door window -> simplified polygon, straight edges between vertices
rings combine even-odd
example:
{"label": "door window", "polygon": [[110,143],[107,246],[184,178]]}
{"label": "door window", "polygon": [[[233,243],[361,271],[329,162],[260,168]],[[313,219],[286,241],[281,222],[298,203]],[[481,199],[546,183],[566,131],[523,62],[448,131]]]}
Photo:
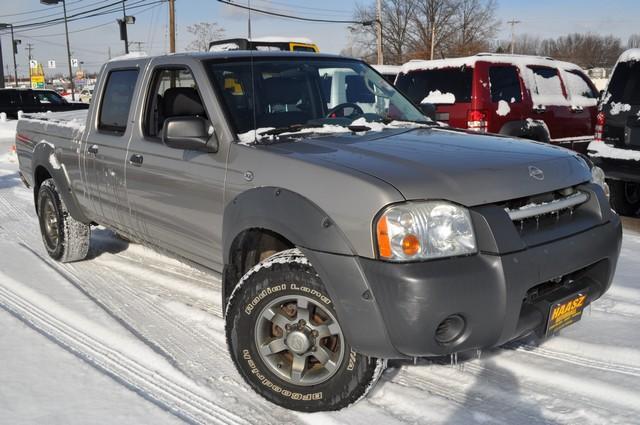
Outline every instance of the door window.
{"label": "door window", "polygon": [[38,103],[46,105],[59,105],[67,102],[58,94],[54,92],[40,91],[32,92],[34,97],[35,103]]}
{"label": "door window", "polygon": [[98,123],[99,130],[121,134],[126,131],[130,108],[138,75],[138,70],[127,69],[129,70],[117,70],[110,72],[107,81],[103,96]]}
{"label": "door window", "polygon": [[10,106],[16,104],[17,102],[15,91],[11,90],[0,90],[0,106]]}
{"label": "door window", "polygon": [[196,116],[208,118],[195,80],[191,71],[185,68],[167,68],[156,70],[152,79],[152,85],[147,103],[145,118],[145,135],[152,138],[159,138],[162,133],[164,122],[167,118],[182,116]]}
{"label": "door window", "polygon": [[491,101],[496,103],[502,100],[511,103],[521,102],[522,98],[519,75],[517,69],[512,66],[492,66],[489,70]]}
{"label": "door window", "polygon": [[545,105],[565,105],[567,102],[564,95],[560,79],[557,69],[549,67],[537,66],[530,67],[533,73],[535,85],[532,89],[534,97],[534,103]]}

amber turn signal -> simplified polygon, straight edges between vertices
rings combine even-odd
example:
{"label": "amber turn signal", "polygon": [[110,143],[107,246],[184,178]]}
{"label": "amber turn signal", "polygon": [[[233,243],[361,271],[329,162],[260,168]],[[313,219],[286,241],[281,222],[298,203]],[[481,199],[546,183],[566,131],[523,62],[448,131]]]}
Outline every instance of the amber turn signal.
{"label": "amber turn signal", "polygon": [[377,224],[377,237],[378,249],[380,257],[385,258],[392,258],[392,253],[391,246],[388,232],[387,221],[387,217],[381,217]]}
{"label": "amber turn signal", "polygon": [[402,249],[404,254],[408,256],[414,256],[420,252],[420,241],[416,236],[412,234],[408,234],[403,238],[402,243]]}

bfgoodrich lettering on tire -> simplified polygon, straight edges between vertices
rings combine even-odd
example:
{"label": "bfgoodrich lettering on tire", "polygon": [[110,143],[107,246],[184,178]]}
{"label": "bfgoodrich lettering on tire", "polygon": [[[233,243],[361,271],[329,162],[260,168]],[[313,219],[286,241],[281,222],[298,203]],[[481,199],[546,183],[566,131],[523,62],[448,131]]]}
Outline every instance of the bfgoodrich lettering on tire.
{"label": "bfgoodrich lettering on tire", "polygon": [[233,292],[226,310],[226,335],[234,363],[245,380],[260,394],[272,402],[287,408],[307,412],[340,409],[360,399],[374,384],[382,371],[382,361],[358,354],[350,347],[336,316],[333,303],[313,268],[299,250],[293,249],[279,253],[265,260],[247,272]]}

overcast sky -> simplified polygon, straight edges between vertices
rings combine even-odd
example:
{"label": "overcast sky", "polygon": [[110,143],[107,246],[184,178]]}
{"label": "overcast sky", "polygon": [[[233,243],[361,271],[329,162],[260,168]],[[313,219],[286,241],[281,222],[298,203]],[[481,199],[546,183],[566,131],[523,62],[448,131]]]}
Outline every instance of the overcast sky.
{"label": "overcast sky", "polygon": [[[535,0],[501,0],[498,7],[498,17],[502,22],[500,38],[508,39],[511,29],[505,22],[513,18],[522,21],[516,28],[517,33],[527,33],[547,37],[554,37],[572,32],[591,32],[619,36],[625,43],[631,33],[640,32],[636,23],[640,17],[640,3],[636,0]],[[69,22],[71,48],[73,56],[84,62],[85,69],[95,70],[106,60],[110,48],[112,57],[122,54],[124,49],[115,20],[120,15],[113,14]],[[178,50],[183,49],[192,40],[185,28],[191,24],[204,21],[216,22],[226,29],[228,37],[247,36],[247,13],[213,0],[176,0],[176,9],[178,32],[177,38]],[[350,32],[348,25],[304,22],[253,14],[253,36],[280,35],[306,36],[314,40],[323,52],[338,53],[347,44]],[[135,25],[129,26],[129,40],[143,42],[142,50],[152,54],[165,52],[168,48],[167,28],[168,24],[168,8],[166,3],[159,4],[154,0],[127,0],[127,4],[134,5],[139,1],[139,7],[128,12],[137,18]],[[26,43],[33,43],[33,57],[43,64],[52,59],[56,61],[57,69],[47,74],[64,71],[66,62],[66,54],[63,24],[36,30],[16,30],[15,38],[22,40],[17,58],[19,74],[24,75],[27,69]],[[357,3],[368,3],[374,0],[251,0],[254,7],[309,17],[342,20],[351,19]],[[1,0],[0,21],[17,25],[48,20],[62,15],[62,6],[42,6],[39,0]],[[67,0],[69,15],[113,3],[117,0]],[[4,31],[1,36],[5,69],[13,73],[10,36]],[[247,0],[235,0],[246,5]]]}

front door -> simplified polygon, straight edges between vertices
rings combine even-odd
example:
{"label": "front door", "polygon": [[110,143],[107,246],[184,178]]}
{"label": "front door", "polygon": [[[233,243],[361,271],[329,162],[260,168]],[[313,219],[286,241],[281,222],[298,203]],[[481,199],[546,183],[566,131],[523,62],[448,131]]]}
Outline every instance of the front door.
{"label": "front door", "polygon": [[157,64],[147,84],[148,92],[142,112],[142,135],[131,140],[126,168],[127,178],[127,192],[131,207],[131,213],[137,227],[137,236],[158,246],[216,270],[221,270],[220,262],[224,185],[227,158],[223,152],[213,153],[191,150],[170,148],[161,142],[165,120],[176,117],[198,116],[209,120],[212,116],[203,103],[199,81],[207,85],[204,74],[197,76],[189,67]]}

